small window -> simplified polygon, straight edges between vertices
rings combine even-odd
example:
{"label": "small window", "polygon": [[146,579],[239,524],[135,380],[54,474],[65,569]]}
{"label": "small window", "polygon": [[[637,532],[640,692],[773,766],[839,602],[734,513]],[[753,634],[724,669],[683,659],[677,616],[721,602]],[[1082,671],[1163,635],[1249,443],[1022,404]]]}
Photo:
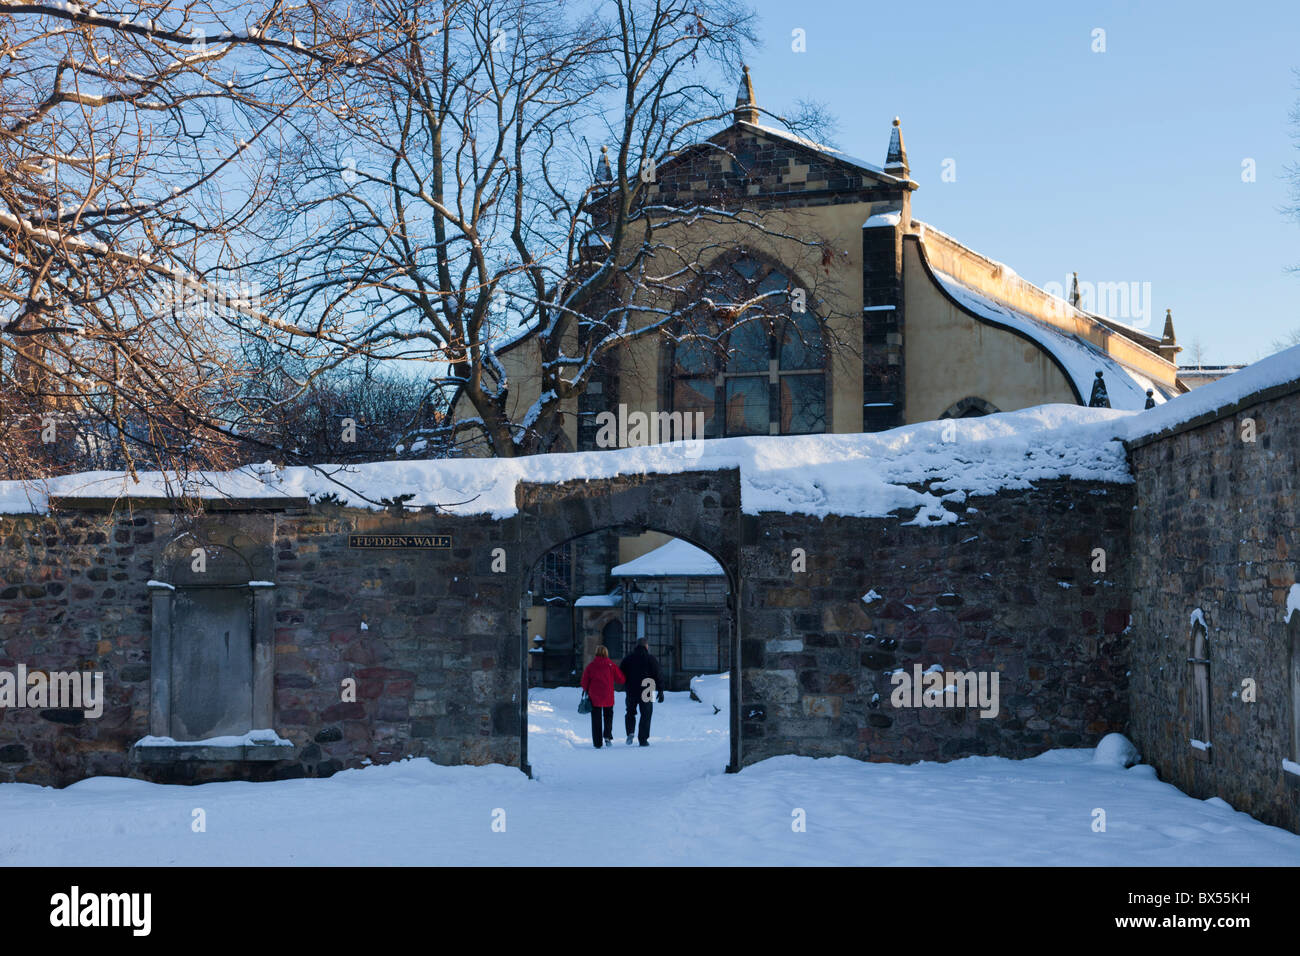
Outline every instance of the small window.
{"label": "small window", "polygon": [[678,657],[681,671],[697,673],[713,673],[720,669],[719,617],[715,616],[679,616],[676,621],[678,630]]}
{"label": "small window", "polygon": [[571,595],[573,574],[572,541],[556,547],[544,556],[541,568],[541,579],[536,590],[537,595],[543,600],[559,597],[567,598]]}
{"label": "small window", "polygon": [[940,415],[940,419],[981,417],[986,415],[998,413],[999,409],[991,403],[976,396],[970,396],[952,405]]}
{"label": "small window", "polygon": [[1208,761],[1211,754],[1210,710],[1210,664],[1207,626],[1202,610],[1198,608],[1191,615],[1191,655],[1188,659],[1191,674],[1192,730],[1191,744],[1194,756],[1198,759]]}

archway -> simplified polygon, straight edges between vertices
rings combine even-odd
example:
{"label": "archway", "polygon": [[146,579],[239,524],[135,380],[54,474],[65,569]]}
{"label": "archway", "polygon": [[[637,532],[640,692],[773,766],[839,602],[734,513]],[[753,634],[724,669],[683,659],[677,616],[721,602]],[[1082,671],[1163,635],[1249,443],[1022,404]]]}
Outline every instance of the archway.
{"label": "archway", "polygon": [[[557,761],[569,761],[573,750],[585,750],[588,719],[576,714],[581,676],[603,646],[608,657],[627,671],[641,640],[658,670],[658,690],[666,694],[639,714],[653,723],[655,744],[691,758],[703,748],[725,762],[718,749],[718,729],[725,731],[726,770],[733,769],[732,725],[728,690],[739,677],[734,578],[711,550],[651,527],[640,531],[624,527],[599,529],[559,543],[522,574],[521,631],[529,647],[522,660],[521,761],[531,776],[535,766],[552,771]],[[646,736],[635,703],[627,704],[630,687],[619,686],[608,728],[616,739]],[[529,746],[530,724],[540,746]],[[562,735],[563,748],[557,750],[556,734]],[[707,706],[721,695],[720,706]]]}
{"label": "archway", "polygon": [[[728,745],[727,772],[737,772],[741,765],[740,710],[740,656],[742,625],[739,613],[741,524],[739,473],[732,469],[705,472],[684,471],[674,474],[629,475],[567,483],[545,484],[521,483],[517,493],[519,512],[516,526],[522,560],[520,581],[521,603],[537,567],[551,550],[596,532],[633,537],[653,531],[685,542],[714,558],[725,576],[727,592],[721,624],[729,686]],[[528,614],[524,611],[519,631],[520,653],[519,713],[521,769],[531,775],[528,746],[529,650],[532,644]],[[633,641],[625,619],[625,648]]]}

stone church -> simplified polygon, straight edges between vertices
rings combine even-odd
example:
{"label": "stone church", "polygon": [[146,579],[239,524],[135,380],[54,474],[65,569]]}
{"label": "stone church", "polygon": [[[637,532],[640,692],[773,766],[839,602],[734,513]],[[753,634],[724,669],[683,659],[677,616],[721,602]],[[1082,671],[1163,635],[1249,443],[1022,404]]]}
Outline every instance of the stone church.
{"label": "stone church", "polygon": [[[1014,271],[914,217],[912,197],[919,184],[912,179],[899,119],[894,120],[882,166],[763,124],[747,67],[729,127],[658,165],[647,199],[675,207],[744,203],[762,226],[738,226],[733,220],[702,218],[667,245],[684,256],[699,253],[692,267],[711,285],[710,300],[748,301],[744,294],[803,289],[808,296],[807,311],[787,310],[785,323],[740,322],[715,355],[669,336],[635,341],[597,374],[590,387],[563,415],[565,433],[553,447],[574,450],[595,449],[596,415],[623,406],[630,412],[703,412],[707,437],[875,431],[945,417],[968,417],[1050,403],[1089,404],[1099,375],[1112,407],[1136,410],[1181,393],[1172,318],[1167,316],[1161,338],[1084,309],[1074,289],[1066,302],[1021,279]],[[539,350],[526,329],[496,348],[510,381],[516,421],[539,396]],[[454,418],[474,416],[467,400],[453,402]]]}
{"label": "stone church", "polygon": [[[1066,302],[1021,279],[1013,270],[913,217],[910,168],[899,119],[894,120],[881,166],[763,124],[747,67],[730,127],[659,165],[647,199],[671,207],[744,205],[763,225],[741,229],[728,219],[703,220],[664,246],[690,255],[712,301],[748,301],[762,292],[807,290],[807,308],[744,324],[717,351],[672,337],[636,340],[598,372],[587,391],[562,416],[564,431],[552,448],[585,451],[601,447],[596,417],[604,413],[699,413],[707,437],[868,432],[934,419],[969,417],[1051,403],[1090,404],[1098,385],[1111,407],[1139,410],[1188,390],[1179,380],[1172,318],[1167,316],[1162,338],[1083,309],[1076,287]],[[562,681],[581,668],[581,648],[591,644],[582,609],[615,593],[610,569],[670,544],[662,533],[632,537],[612,535],[565,545],[536,584],[528,631],[544,645],[547,681]],[[496,349],[509,377],[516,421],[537,400],[540,389],[540,351],[526,329]],[[686,654],[679,634],[697,610],[685,603],[653,649],[671,663]],[[630,632],[640,618],[624,601],[622,627]],[[456,419],[476,416],[467,399],[453,404]]]}

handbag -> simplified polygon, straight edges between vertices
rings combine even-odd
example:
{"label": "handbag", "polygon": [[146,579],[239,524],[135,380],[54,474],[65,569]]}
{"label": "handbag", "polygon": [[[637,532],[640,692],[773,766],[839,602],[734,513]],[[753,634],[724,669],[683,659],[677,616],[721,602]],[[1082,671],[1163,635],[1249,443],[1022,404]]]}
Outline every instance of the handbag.
{"label": "handbag", "polygon": [[578,707],[578,714],[590,714],[592,709],[591,701],[586,690],[583,691]]}

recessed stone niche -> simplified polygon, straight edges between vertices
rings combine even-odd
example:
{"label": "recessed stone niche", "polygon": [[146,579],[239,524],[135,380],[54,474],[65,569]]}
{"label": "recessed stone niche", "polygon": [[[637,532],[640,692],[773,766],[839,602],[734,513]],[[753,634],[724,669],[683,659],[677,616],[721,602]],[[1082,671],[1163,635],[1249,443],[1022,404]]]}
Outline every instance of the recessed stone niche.
{"label": "recessed stone niche", "polygon": [[171,525],[161,537],[156,565],[161,574],[149,583],[152,605],[150,736],[170,739],[170,743],[137,745],[132,752],[145,763],[190,760],[284,760],[286,747],[247,743],[234,746],[183,743],[238,736],[273,727],[274,633],[274,519],[269,515],[224,515],[207,517],[173,516],[162,520]]}

